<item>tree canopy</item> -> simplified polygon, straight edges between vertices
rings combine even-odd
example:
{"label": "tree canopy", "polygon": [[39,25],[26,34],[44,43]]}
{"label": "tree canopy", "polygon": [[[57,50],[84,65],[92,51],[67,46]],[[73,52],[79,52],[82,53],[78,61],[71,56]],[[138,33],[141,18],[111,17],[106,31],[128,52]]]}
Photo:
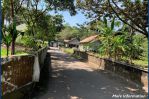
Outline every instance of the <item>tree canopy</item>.
{"label": "tree canopy", "polygon": [[107,16],[111,18],[111,17],[116,16],[119,20],[125,24],[126,24],[130,27],[137,32],[142,34],[148,37],[147,28],[147,0],[77,0],[77,5],[79,9],[83,10],[84,14],[89,18],[94,18],[92,19],[100,20],[103,16]]}
{"label": "tree canopy", "polygon": [[[16,30],[16,26],[22,24],[27,24],[28,28],[28,34],[32,34],[33,37],[39,39],[39,38],[44,40],[50,36],[52,40],[55,36],[54,32],[55,33],[61,30],[63,26],[62,25],[63,19],[61,15],[57,15],[53,16],[49,15],[48,11],[54,11],[52,10],[59,11],[66,10],[70,12],[71,15],[75,15],[76,13],[74,2],[74,0],[65,1],[59,0],[5,0],[3,1],[2,2],[2,26],[3,30],[9,26],[9,31],[10,35],[7,35],[11,37],[11,54],[15,54],[15,44],[17,36],[21,33]],[[2,31],[4,40],[6,41],[7,36],[5,31]]]}
{"label": "tree canopy", "polygon": [[64,27],[60,33],[58,33],[57,37],[61,40],[67,39],[68,40],[73,39],[71,38],[76,38],[80,40],[88,36],[95,34],[96,32],[91,30],[87,27],[82,26],[78,27],[73,27],[68,25],[64,25]]}

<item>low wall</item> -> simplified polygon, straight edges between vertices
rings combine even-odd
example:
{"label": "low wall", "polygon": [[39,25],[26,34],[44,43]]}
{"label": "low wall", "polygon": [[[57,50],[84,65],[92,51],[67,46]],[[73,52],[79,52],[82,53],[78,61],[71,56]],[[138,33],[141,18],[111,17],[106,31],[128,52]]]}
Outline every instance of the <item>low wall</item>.
{"label": "low wall", "polygon": [[2,75],[1,73],[2,81],[2,95],[6,95],[4,94],[9,93],[22,87],[32,83],[33,72],[33,68],[35,59],[35,54],[37,55],[38,52],[38,56],[40,67],[41,69],[43,66],[44,60],[46,56],[47,51],[47,47],[46,47],[44,48],[43,48],[33,54],[27,55],[13,56],[6,58],[2,58]]}
{"label": "low wall", "polygon": [[109,59],[105,59],[97,57],[92,54],[87,53],[85,52],[75,51],[74,54],[79,56],[80,57],[81,57],[85,60],[90,63],[93,63],[97,65],[99,69],[103,70],[107,70],[114,73],[126,78],[128,80],[130,80],[140,85],[147,91],[148,85],[148,71],[140,69],[130,65],[124,63],[118,62],[113,61]]}
{"label": "low wall", "polygon": [[32,80],[33,68],[34,60],[34,56],[27,55],[25,56],[16,56],[9,58],[9,61],[5,63],[2,64],[2,93],[5,94],[14,90],[22,86],[31,82]]}
{"label": "low wall", "polygon": [[35,53],[36,55],[38,52],[38,56],[40,67],[41,70],[43,67],[45,58],[47,53],[48,47],[44,47],[46,48],[42,48]]}

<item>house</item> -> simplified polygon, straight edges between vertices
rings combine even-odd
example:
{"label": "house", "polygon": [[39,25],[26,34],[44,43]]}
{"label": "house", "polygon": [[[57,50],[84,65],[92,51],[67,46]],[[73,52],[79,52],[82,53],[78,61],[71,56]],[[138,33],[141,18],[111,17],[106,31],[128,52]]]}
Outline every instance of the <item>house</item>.
{"label": "house", "polygon": [[54,47],[58,47],[58,42],[53,40],[54,41],[50,41],[49,44],[49,46]]}
{"label": "house", "polygon": [[69,41],[71,40],[64,40],[64,45],[65,47],[69,47]]}
{"label": "house", "polygon": [[26,24],[21,24],[17,26],[16,25],[16,30],[22,32],[24,32],[28,29]]}
{"label": "house", "polygon": [[71,48],[75,47],[78,48],[80,42],[77,38],[73,38],[70,40],[64,40],[64,43],[65,47],[70,47]]}
{"label": "house", "polygon": [[94,51],[94,52],[98,51],[98,49],[100,44],[100,40],[98,39],[98,35],[93,35],[91,36],[90,36],[80,41],[79,48],[80,51]]}
{"label": "house", "polygon": [[64,45],[62,41],[54,40],[53,41],[49,41],[49,46],[54,47],[59,47]]}

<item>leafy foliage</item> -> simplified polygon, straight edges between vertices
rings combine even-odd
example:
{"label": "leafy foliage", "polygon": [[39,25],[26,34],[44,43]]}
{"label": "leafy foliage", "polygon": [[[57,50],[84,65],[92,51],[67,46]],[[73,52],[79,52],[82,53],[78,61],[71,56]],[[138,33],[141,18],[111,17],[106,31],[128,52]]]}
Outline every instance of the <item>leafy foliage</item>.
{"label": "leafy foliage", "polygon": [[6,45],[7,49],[7,57],[9,53],[9,48],[11,44],[12,39],[11,38],[11,34],[8,32],[10,32],[9,29],[4,28],[6,29],[4,29],[3,27],[2,32],[2,36],[3,40],[2,43],[4,43]]}
{"label": "leafy foliage", "polygon": [[[50,16],[48,12],[53,10],[57,11],[58,10],[68,10],[72,16],[76,14],[74,3],[74,0],[65,1],[57,0],[5,0],[3,1],[2,2],[2,26],[3,28],[10,27],[10,31],[8,33],[10,34],[6,35],[4,31],[3,33],[5,37],[4,42],[8,41],[8,37],[11,37],[11,39],[9,39],[11,42],[11,53],[14,54],[15,54],[15,44],[17,37],[22,33],[16,30],[16,26],[22,24],[27,24],[28,28],[27,34],[24,35],[27,36],[31,36],[32,33],[31,41],[29,41],[31,44],[31,46],[34,40],[34,42],[38,39],[42,40],[44,43],[44,40],[53,40],[57,32],[59,32],[63,27],[62,25],[63,19],[61,15]],[[27,43],[29,39],[26,38]]]}
{"label": "leafy foliage", "polygon": [[77,0],[77,5],[87,17],[90,18],[98,20],[102,20],[100,19],[104,16],[108,16],[110,18],[114,16],[118,19],[125,24],[126,24],[137,32],[138,32],[146,36],[146,37],[148,36],[147,29],[147,0]]}
{"label": "leafy foliage", "polygon": [[[99,28],[100,32],[99,37],[100,42],[101,40],[101,45],[99,47],[99,53],[103,55],[107,55],[110,58],[114,58],[116,60],[129,60],[131,61],[133,59],[140,59],[140,57],[141,57],[143,53],[143,49],[141,45],[143,41],[143,38],[138,36],[139,35],[133,34],[133,35],[127,31],[126,30],[127,27],[125,26],[119,31],[114,31],[114,27],[116,22],[115,23],[115,18],[113,18],[111,24],[109,24],[109,23],[106,18],[103,19],[106,21],[99,23],[101,24]],[[108,23],[109,25],[107,25]]]}
{"label": "leafy foliage", "polygon": [[64,25],[64,27],[61,32],[57,35],[58,38],[62,40],[66,39],[77,38],[81,40],[82,39],[88,36],[95,34],[95,32],[91,30],[90,30],[86,27],[81,26],[79,27],[72,27],[68,25]]}

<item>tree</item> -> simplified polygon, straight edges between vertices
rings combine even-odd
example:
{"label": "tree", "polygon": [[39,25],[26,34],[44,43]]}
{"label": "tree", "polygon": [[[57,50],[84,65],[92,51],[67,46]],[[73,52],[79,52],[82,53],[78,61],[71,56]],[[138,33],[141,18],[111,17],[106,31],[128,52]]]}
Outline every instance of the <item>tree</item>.
{"label": "tree", "polygon": [[[64,1],[64,2],[60,0],[6,0],[2,2],[3,7],[2,10],[2,18],[3,16],[2,25],[4,29],[6,25],[5,22],[6,21],[11,28],[10,32],[12,40],[11,47],[11,54],[15,54],[15,45],[16,39],[20,32],[16,31],[16,25],[20,25],[21,23],[25,23],[27,24],[32,35],[35,35],[37,32],[35,28],[37,28],[37,23],[39,19],[40,19],[43,14],[47,14],[48,11],[57,10],[69,10],[70,14],[73,15],[76,13],[74,4],[74,0]],[[55,28],[60,30],[60,27],[61,26],[56,26],[59,27],[59,28]],[[41,5],[44,4],[43,6]],[[59,21],[61,21],[60,19]]]}
{"label": "tree", "polygon": [[9,28],[10,26],[10,32],[12,40],[11,38],[12,41],[11,46],[11,54],[13,55],[15,52],[15,41],[19,32],[16,31],[16,20],[15,13],[19,13],[18,12],[20,9],[24,0],[6,0],[2,2],[2,27],[5,28],[6,27],[4,21],[8,22]]}
{"label": "tree", "polygon": [[74,4],[75,0],[46,0],[44,1],[48,2],[48,7],[53,10],[53,9],[57,11],[57,10],[60,11],[68,10],[69,11],[71,15],[75,15],[76,14],[75,3]]}
{"label": "tree", "polygon": [[65,25],[64,28],[57,36],[60,40],[70,39],[76,37],[78,35],[76,35],[78,31],[77,29],[68,25]]}
{"label": "tree", "polygon": [[34,29],[38,29],[35,31],[37,31],[36,35],[33,37],[40,39],[44,41],[49,41],[54,40],[57,33],[60,32],[63,27],[62,21],[63,23],[63,17],[60,15],[50,16],[52,15],[43,15],[36,23],[36,28]]}
{"label": "tree", "polygon": [[85,26],[80,25],[80,27],[74,27],[76,26],[73,27],[68,24],[67,24],[63,26],[65,27],[62,29],[62,30],[57,36],[60,40],[69,39],[76,38],[81,40],[82,39],[91,35],[95,34],[95,32],[89,29],[89,26],[85,27]]}
{"label": "tree", "polygon": [[[37,28],[39,24],[38,24],[41,19],[42,19],[44,23],[44,19],[45,21],[46,19],[47,18],[43,19],[45,18],[42,16],[47,15],[47,16],[50,15],[46,13],[48,13],[48,11],[56,10],[54,11],[61,10],[68,10],[72,16],[73,15],[76,14],[75,7],[73,2],[75,1],[71,0],[67,1],[55,0],[43,0],[45,1],[41,0],[31,0],[26,2],[26,7],[23,7],[21,11],[20,10],[20,15],[22,15],[25,22],[28,26],[30,28],[30,32],[33,36],[34,35],[38,32],[36,28]],[[56,15],[54,19],[54,16],[53,19],[51,18],[51,26],[55,24],[56,26],[56,31],[60,31],[62,27],[62,21],[64,20],[60,20],[63,18],[59,15]],[[44,5],[42,7],[41,5],[41,1]],[[51,31],[55,29],[53,28],[52,28]],[[46,26],[44,25],[45,27],[42,28],[46,28]],[[53,21],[52,20],[56,20],[55,21],[55,22]],[[53,22],[54,22],[53,24],[52,22]],[[51,36],[53,36],[52,34]]]}
{"label": "tree", "polygon": [[10,33],[10,28],[5,29],[7,28],[3,28],[2,33],[3,42],[6,46],[7,52],[7,58],[9,54],[9,48],[11,44],[12,40]]}
{"label": "tree", "polygon": [[122,60],[127,61],[131,63],[132,63],[132,59],[140,59],[143,53],[143,50],[141,45],[143,41],[143,38],[138,36],[138,34],[132,33],[131,32],[127,25],[125,25],[119,30],[114,30],[114,27],[119,24],[117,24],[117,20],[115,23],[115,18],[112,19],[112,22],[107,21],[107,20],[104,16],[103,23],[102,21],[98,23],[99,25],[98,30],[99,28],[99,39],[101,42],[100,46],[99,47],[99,53],[102,55],[107,55],[109,59],[110,58],[114,58],[112,59],[120,61]]}
{"label": "tree", "polygon": [[107,16],[112,17],[116,15],[118,19],[122,21],[123,23],[128,25],[129,26],[137,32],[138,32],[148,37],[147,28],[147,0],[77,0],[77,4],[78,8],[85,10],[84,12],[88,18],[93,18],[99,20],[104,16],[106,15]]}
{"label": "tree", "polygon": [[105,53],[103,54],[108,55],[109,59],[111,57],[112,53],[111,49],[112,47],[112,41],[115,35],[114,33],[115,33],[114,29],[115,23],[115,17],[113,18],[111,24],[107,21],[106,17],[104,17],[104,22],[98,22],[99,26],[98,28],[100,32],[99,37],[100,41],[102,42],[99,50],[100,53]]}

